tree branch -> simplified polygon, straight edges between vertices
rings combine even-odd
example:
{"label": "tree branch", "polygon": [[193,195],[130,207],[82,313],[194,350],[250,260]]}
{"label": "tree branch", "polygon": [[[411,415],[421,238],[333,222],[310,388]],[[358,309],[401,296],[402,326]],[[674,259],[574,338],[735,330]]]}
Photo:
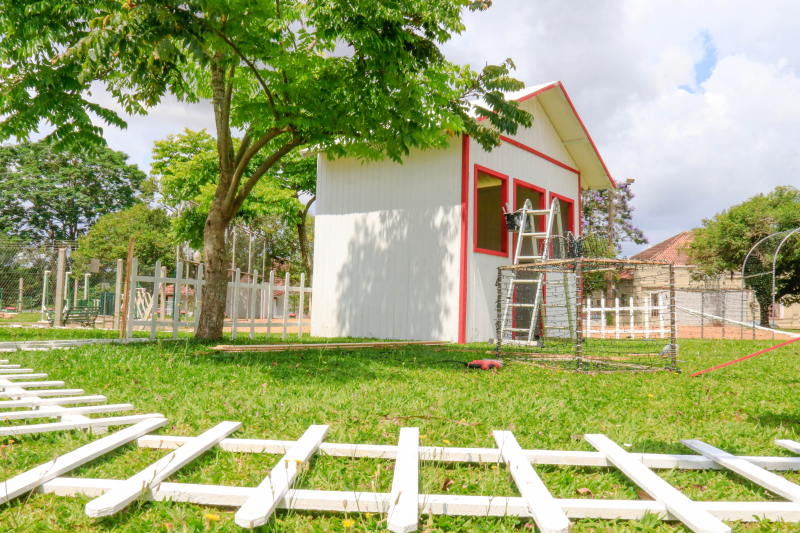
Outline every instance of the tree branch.
{"label": "tree branch", "polygon": [[294,137],[293,139],[271,154],[256,170],[242,187],[235,199],[233,205],[234,213],[239,209],[248,195],[258,182],[263,175],[276,163],[293,149],[298,146],[302,145],[306,140],[301,137]]}
{"label": "tree branch", "polygon": [[251,138],[252,128],[252,123],[246,131],[238,149],[236,155],[234,159],[234,164],[237,169],[239,164],[247,150],[250,146],[252,142],[252,136]]}
{"label": "tree branch", "polygon": [[245,62],[253,73],[265,92],[272,106],[275,120],[278,121],[280,117],[277,110],[274,98],[266,82],[258,71],[254,63],[249,60],[233,42],[217,29],[212,27],[213,31],[227,44],[231,47],[241,60]]}
{"label": "tree branch", "polygon": [[247,166],[253,157],[267,144],[273,139],[290,130],[283,128],[274,128],[269,130],[263,135],[253,144],[247,148],[236,166],[231,184],[225,198],[223,208],[227,209],[233,205],[242,177]]}
{"label": "tree branch", "polygon": [[306,205],[303,211],[302,216],[305,221],[305,219],[311,206],[315,200],[316,199],[316,195],[314,195],[309,201]]}

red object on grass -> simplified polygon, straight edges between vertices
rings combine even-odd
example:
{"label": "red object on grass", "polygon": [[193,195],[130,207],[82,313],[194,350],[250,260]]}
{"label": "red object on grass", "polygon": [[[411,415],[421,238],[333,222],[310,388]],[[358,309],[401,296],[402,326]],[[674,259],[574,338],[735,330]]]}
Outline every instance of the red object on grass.
{"label": "red object on grass", "polygon": [[691,377],[695,377],[711,371],[725,367],[733,364],[750,358],[784,346],[795,342],[800,341],[800,337],[798,337],[793,339],[777,345],[768,348],[752,354],[739,358],[717,366],[701,371],[691,374]]}
{"label": "red object on grass", "polygon": [[473,368],[485,370],[492,369],[498,369],[502,368],[502,362],[498,360],[484,359],[480,360],[475,360],[471,362],[467,363],[468,368]]}

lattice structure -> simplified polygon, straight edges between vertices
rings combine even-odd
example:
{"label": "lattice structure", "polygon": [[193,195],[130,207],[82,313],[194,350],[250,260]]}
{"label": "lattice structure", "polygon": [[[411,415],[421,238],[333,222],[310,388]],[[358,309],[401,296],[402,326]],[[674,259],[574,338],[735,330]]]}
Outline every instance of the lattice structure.
{"label": "lattice structure", "polygon": [[[699,455],[629,453],[604,435],[584,435],[596,452],[532,450],[522,449],[511,431],[493,431],[498,448],[455,448],[419,446],[419,428],[401,428],[398,445],[368,445],[324,442],[328,427],[323,425],[312,426],[296,441],[284,441],[229,438],[242,425],[237,422],[223,422],[197,437],[147,435],[152,431],[167,424],[167,420],[154,418],[117,432],[0,483],[0,504],[31,491],[67,496],[84,495],[94,499],[84,507],[90,517],[112,516],[135,500],[163,500],[238,508],[234,521],[247,530],[267,523],[277,509],[351,513],[384,513],[389,532],[417,531],[421,515],[498,516],[531,517],[541,531],[567,533],[574,519],[642,519],[647,514],[682,523],[695,532],[729,533],[731,529],[724,521],[770,521],[800,522],[800,487],[772,471],[800,471],[800,457],[738,457],[697,440],[680,441]],[[293,484],[310,466],[309,461],[316,454],[354,458],[382,458],[396,461],[391,493],[292,489]],[[441,494],[419,494],[419,467],[420,461],[504,464],[519,492],[520,497],[465,496]],[[654,500],[555,499],[536,472],[536,465],[569,465],[618,469]],[[167,478],[216,445],[226,452],[283,455],[258,487],[237,487],[164,482]],[[790,501],[786,502],[694,502],[657,475],[652,469],[727,469]],[[76,478],[60,476],[135,439],[140,447],[175,450],[126,480]],[[800,442],[779,439],[775,444],[800,454]]]}
{"label": "lattice structure", "polygon": [[[62,381],[47,381],[48,374],[42,373],[34,373],[33,369],[23,368],[16,364],[9,364],[9,360],[0,360],[0,432],[0,436],[10,436],[80,429],[90,430],[97,434],[105,433],[108,427],[134,424],[155,418],[163,421],[163,414],[149,414],[88,419],[87,414],[111,413],[131,410],[136,408],[130,404],[97,405],[106,403],[107,397],[100,395],[84,395],[83,389],[62,389],[66,383]],[[33,343],[7,343],[16,344],[13,349],[46,349],[70,347],[98,343],[107,343],[111,340],[58,341]],[[29,420],[59,418],[60,422],[36,424],[27,424]],[[7,351],[13,347],[4,347]],[[71,405],[76,407],[65,407]]]}
{"label": "lattice structure", "polygon": [[748,253],[742,266],[742,281],[744,287],[752,289],[760,308],[760,326],[771,326],[770,312],[779,300],[778,295],[783,284],[790,284],[800,255],[800,227],[772,234],[764,238],[755,244]]}
{"label": "lattice structure", "polygon": [[[524,357],[541,364],[579,371],[664,370],[677,371],[676,345],[675,287],[673,267],[667,263],[605,258],[579,258],[556,260],[498,268],[498,339],[497,346],[498,356]],[[518,281],[526,278],[533,280],[529,288]],[[537,296],[537,285],[541,282],[544,287]],[[610,283],[613,289],[610,299],[607,290]],[[511,280],[517,280],[510,291]]]}

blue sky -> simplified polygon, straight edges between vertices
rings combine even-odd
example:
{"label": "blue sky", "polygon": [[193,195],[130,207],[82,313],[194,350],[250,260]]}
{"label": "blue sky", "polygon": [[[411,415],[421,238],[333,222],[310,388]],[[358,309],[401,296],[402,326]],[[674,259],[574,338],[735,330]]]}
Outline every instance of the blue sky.
{"label": "blue sky", "polygon": [[717,50],[712,37],[706,30],[699,37],[702,41],[702,45],[704,53],[703,57],[694,65],[694,86],[684,85],[679,86],[679,88],[693,94],[697,92],[703,93],[702,84],[711,77],[713,70],[717,63]]}

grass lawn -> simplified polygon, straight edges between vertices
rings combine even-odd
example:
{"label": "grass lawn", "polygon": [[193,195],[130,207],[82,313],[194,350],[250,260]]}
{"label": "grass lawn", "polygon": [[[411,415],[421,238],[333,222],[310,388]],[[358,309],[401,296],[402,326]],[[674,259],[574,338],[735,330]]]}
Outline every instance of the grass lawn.
{"label": "grass lawn", "polygon": [[[160,433],[195,436],[226,419],[243,423],[235,438],[297,439],[310,424],[329,424],[328,441],[395,445],[401,425],[419,426],[423,444],[470,447],[495,447],[491,429],[512,429],[522,447],[559,450],[593,450],[580,435],[602,432],[631,452],[692,453],[678,442],[682,438],[698,438],[735,454],[792,455],[772,443],[775,438],[799,439],[800,342],[696,379],[687,374],[773,345],[771,341],[681,340],[682,375],[665,373],[580,375],[509,363],[501,372],[469,371],[449,360],[467,361],[485,356],[490,346],[438,347],[219,354],[187,339],[178,341],[10,354],[5,357],[93,394],[105,394],[111,403],[133,403],[140,412],[161,412],[171,421]],[[136,503],[114,517],[93,521],[82,512],[87,500],[37,494],[0,506],[0,531],[160,532],[186,518],[188,531],[205,531],[209,511],[220,517],[211,524],[211,531],[239,531],[231,510],[172,503]],[[390,491],[393,461],[317,457],[298,486],[328,490]],[[213,449],[174,475],[170,481],[245,486],[256,486],[277,461],[278,456],[228,453]],[[504,469],[487,465],[422,463],[420,492],[439,493],[446,477],[453,481],[448,494],[518,496]],[[535,466],[555,498],[577,498],[577,488],[589,488],[597,499],[638,499],[637,487],[615,469]],[[694,500],[764,501],[780,499],[732,473],[720,471],[658,471],[661,476]],[[78,432],[16,437],[0,466],[2,480],[74,449],[94,438]],[[125,479],[167,453],[127,446],[75,470],[71,476]],[[342,515],[279,512],[262,530],[286,532],[346,532]],[[527,530],[528,522],[516,519],[441,517],[420,526],[430,532],[498,532]],[[689,531],[676,523],[576,520],[573,531]],[[735,531],[797,531],[797,524],[731,524]],[[356,522],[352,531],[385,531],[377,516],[348,516]],[[55,333],[0,328],[0,342]],[[800,473],[786,473],[787,479],[800,483]]]}

